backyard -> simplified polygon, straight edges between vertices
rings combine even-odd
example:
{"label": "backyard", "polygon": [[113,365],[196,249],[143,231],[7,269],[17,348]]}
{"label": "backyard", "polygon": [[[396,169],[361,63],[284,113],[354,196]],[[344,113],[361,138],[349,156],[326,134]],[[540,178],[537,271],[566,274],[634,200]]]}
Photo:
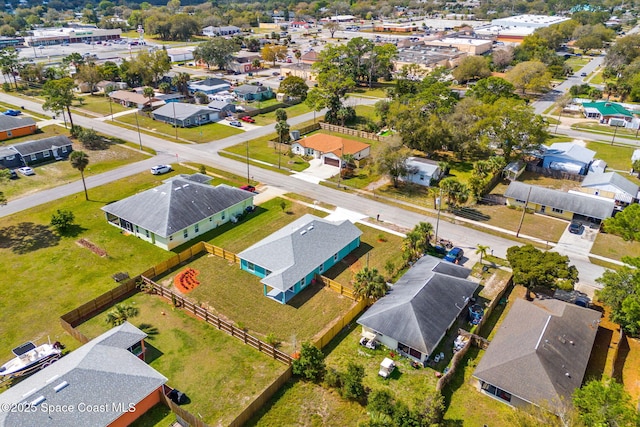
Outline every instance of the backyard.
{"label": "backyard", "polygon": [[101,116],[109,116],[113,111],[113,114],[133,109],[131,108],[127,108],[116,102],[110,102],[110,98],[104,95],[84,95],[82,96],[78,96],[73,106],[79,109],[93,112]]}
{"label": "backyard", "polygon": [[[167,384],[185,393],[191,401],[182,407],[211,425],[227,425],[242,411],[244,407],[278,376],[284,372],[286,366],[210,325],[183,312],[172,308],[170,302],[153,295],[140,293],[122,302],[139,308],[139,315],[129,320],[149,335],[146,340],[148,345],[147,362],[162,374],[168,378]],[[105,321],[105,314],[101,313],[80,326],[79,330],[92,339],[110,328]],[[168,414],[160,421],[165,425],[176,419],[174,414]]]}

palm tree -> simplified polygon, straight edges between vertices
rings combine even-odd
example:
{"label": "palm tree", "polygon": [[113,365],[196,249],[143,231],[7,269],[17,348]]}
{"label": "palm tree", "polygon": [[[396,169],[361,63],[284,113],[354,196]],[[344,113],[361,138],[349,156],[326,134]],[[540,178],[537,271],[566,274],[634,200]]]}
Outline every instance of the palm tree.
{"label": "palm tree", "polygon": [[154,98],[155,94],[154,88],[146,86],[148,87],[144,87],[143,91],[143,95],[144,97],[149,99],[149,107],[151,107],[151,99]]}
{"label": "palm tree", "polygon": [[415,226],[414,231],[420,234],[422,238],[420,242],[422,247],[426,251],[431,245],[430,240],[434,229],[431,223],[424,222],[420,222],[419,224]]}
{"label": "palm tree", "polygon": [[113,327],[118,326],[122,324],[130,318],[137,316],[139,313],[139,309],[135,307],[125,304],[117,304],[112,310],[108,312],[105,321]]}
{"label": "palm tree", "polygon": [[296,58],[298,62],[299,65],[301,59],[302,53],[299,49],[294,52],[295,59]]}
{"label": "palm tree", "polygon": [[403,255],[406,261],[410,263],[418,259],[422,252],[420,249],[420,243],[423,236],[418,232],[414,230],[408,233],[402,243],[402,247]]}
{"label": "palm tree", "polygon": [[275,129],[278,135],[279,140],[278,147],[278,168],[280,168],[281,156],[282,147],[280,146],[284,143],[288,143],[290,140],[289,131],[290,133],[290,126],[285,120],[281,120],[276,123]]}
{"label": "palm tree", "polygon": [[477,244],[477,248],[475,253],[480,255],[480,262],[481,266],[483,262],[483,257],[485,257],[486,256],[488,251],[490,248],[489,246]]}
{"label": "palm tree", "polygon": [[190,74],[185,72],[181,72],[172,79],[172,83],[180,93],[181,93],[185,96],[188,96],[188,83],[190,80]]}
{"label": "palm tree", "polygon": [[354,295],[359,298],[361,297],[376,300],[384,296],[387,291],[387,286],[383,276],[374,268],[365,267],[357,273],[356,273],[354,281]]}
{"label": "palm tree", "polygon": [[70,154],[69,158],[72,167],[80,171],[85,193],[85,198],[88,202],[88,195],[84,175],[84,169],[88,166],[89,162],[89,156],[82,151],[74,151]]}

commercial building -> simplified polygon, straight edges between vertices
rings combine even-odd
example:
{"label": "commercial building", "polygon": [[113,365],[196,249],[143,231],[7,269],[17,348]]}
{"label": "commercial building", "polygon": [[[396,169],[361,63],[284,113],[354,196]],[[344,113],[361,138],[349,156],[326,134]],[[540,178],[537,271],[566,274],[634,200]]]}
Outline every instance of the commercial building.
{"label": "commercial building", "polygon": [[492,20],[490,25],[483,26],[476,29],[475,34],[482,35],[496,36],[498,41],[516,43],[520,43],[524,37],[532,34],[537,29],[551,26],[568,20],[571,18],[556,16],[534,15],[519,15],[510,17]]}
{"label": "commercial building", "polygon": [[25,44],[28,46],[57,45],[71,43],[96,42],[95,41],[117,40],[121,38],[121,29],[102,29],[92,26],[73,26],[75,27],[55,28],[44,28],[33,30],[32,35],[25,37]]}
{"label": "commercial building", "polygon": [[430,40],[425,40],[424,43],[427,46],[442,47],[455,48],[462,52],[472,55],[481,55],[491,50],[493,44],[492,40],[473,38],[462,38],[446,37],[446,38]]}

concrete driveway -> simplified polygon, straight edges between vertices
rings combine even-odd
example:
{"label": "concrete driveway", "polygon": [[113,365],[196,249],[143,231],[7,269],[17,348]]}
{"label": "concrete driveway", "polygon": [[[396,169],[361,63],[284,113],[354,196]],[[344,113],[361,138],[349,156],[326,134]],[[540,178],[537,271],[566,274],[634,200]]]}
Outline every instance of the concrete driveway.
{"label": "concrete driveway", "polygon": [[314,159],[309,162],[310,166],[303,171],[294,173],[292,176],[299,179],[317,184],[318,184],[322,181],[330,178],[338,173],[338,167],[324,164],[323,163],[322,159]]}
{"label": "concrete driveway", "polygon": [[596,229],[592,229],[586,226],[581,234],[574,234],[569,232],[569,229],[567,225],[563,234],[556,245],[552,250],[565,255],[580,255],[588,257],[598,232]]}

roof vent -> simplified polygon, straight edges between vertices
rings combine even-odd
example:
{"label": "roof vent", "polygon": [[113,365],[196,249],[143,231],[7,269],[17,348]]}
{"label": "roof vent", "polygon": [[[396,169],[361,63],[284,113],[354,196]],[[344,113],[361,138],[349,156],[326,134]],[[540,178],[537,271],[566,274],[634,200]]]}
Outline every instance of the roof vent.
{"label": "roof vent", "polygon": [[30,406],[36,406],[43,402],[45,400],[46,400],[44,396],[42,395],[30,402]]}
{"label": "roof vent", "polygon": [[307,229],[309,231],[313,230],[314,229],[314,225],[310,225]]}
{"label": "roof vent", "polygon": [[302,235],[306,234],[307,230],[302,230],[300,233],[300,235]]}
{"label": "roof vent", "polygon": [[56,392],[56,393],[60,391],[69,385],[70,384],[66,381],[64,381],[54,387],[54,389]]}

